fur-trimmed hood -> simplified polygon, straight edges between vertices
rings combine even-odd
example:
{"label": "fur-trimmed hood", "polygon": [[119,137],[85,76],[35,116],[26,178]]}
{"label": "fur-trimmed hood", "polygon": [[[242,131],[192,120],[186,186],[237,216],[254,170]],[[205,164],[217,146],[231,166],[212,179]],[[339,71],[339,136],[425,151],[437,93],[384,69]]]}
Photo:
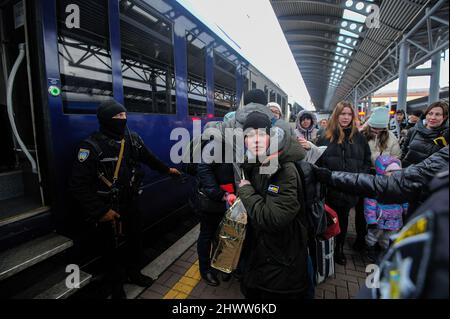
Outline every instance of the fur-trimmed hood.
{"label": "fur-trimmed hood", "polygon": [[[318,131],[316,125],[317,127],[317,119],[316,115],[312,112],[305,110],[303,110],[297,115],[295,132],[298,139],[298,137],[302,137],[309,141],[315,142],[317,138],[317,133]],[[308,115],[312,118],[312,122],[309,128],[305,129],[300,124],[301,118],[306,115]]]}

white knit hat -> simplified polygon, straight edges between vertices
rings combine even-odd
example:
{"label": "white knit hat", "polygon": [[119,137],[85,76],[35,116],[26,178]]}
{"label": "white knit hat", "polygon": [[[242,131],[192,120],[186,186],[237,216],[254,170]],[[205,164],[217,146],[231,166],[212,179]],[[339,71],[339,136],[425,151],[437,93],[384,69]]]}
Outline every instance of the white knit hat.
{"label": "white knit hat", "polygon": [[269,102],[267,105],[267,107],[271,108],[272,107],[276,107],[279,111],[282,116],[283,113],[281,107],[278,103],[274,102]]}

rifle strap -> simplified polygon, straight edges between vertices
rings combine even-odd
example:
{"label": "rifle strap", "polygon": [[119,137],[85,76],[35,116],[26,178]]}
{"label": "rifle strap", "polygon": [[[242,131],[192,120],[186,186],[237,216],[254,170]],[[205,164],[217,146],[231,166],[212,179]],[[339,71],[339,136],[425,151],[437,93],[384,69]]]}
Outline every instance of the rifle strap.
{"label": "rifle strap", "polygon": [[122,139],[121,141],[121,145],[119,153],[118,161],[117,161],[115,169],[113,178],[113,182],[110,182],[103,174],[99,174],[99,176],[98,176],[109,188],[113,188],[112,187],[116,181],[117,181],[121,165],[123,158],[124,151],[125,145],[125,139]]}

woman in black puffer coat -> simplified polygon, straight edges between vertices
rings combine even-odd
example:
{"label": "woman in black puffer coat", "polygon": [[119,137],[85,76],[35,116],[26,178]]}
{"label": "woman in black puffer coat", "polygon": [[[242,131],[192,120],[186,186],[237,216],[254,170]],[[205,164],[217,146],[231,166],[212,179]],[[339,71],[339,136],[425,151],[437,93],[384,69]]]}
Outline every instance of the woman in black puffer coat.
{"label": "woman in black puffer coat", "polygon": [[448,104],[441,102],[436,102],[429,106],[422,117],[413,128],[410,129],[403,145],[401,158],[403,167],[418,163],[422,161],[448,144],[449,138],[448,124],[446,122],[448,118]]}
{"label": "woman in black puffer coat", "polygon": [[[342,171],[354,173],[368,173],[371,165],[371,155],[370,148],[366,139],[358,130],[356,126],[356,116],[352,104],[347,102],[340,102],[336,106],[331,117],[325,136],[318,141],[317,146],[327,146],[327,149],[317,163],[320,166],[325,167],[333,171]],[[343,249],[348,226],[348,217],[350,209],[356,205],[358,201],[358,196],[342,192],[330,186],[327,190],[326,203],[336,211],[338,215],[341,232],[336,238],[335,261],[339,264],[344,265],[346,260]]]}

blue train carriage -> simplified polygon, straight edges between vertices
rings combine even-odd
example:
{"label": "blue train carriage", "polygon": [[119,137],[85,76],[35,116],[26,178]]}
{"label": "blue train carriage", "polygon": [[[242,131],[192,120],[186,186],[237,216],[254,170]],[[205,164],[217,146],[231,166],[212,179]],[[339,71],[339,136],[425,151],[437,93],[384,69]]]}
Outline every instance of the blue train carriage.
{"label": "blue train carriage", "polygon": [[268,101],[277,103],[281,106],[283,113],[283,120],[289,121],[291,111],[288,105],[288,95],[281,89],[280,85],[270,79],[251,64],[248,69],[248,75],[245,80],[244,86],[246,90],[251,89],[259,89],[265,92]]}
{"label": "blue train carriage", "polygon": [[[0,263],[0,283],[27,268],[72,246],[72,240],[63,236],[70,227],[66,189],[73,161],[76,157],[76,144],[97,129],[96,108],[102,101],[113,98],[125,105],[129,112],[129,127],[140,134],[148,146],[166,163],[171,163],[169,156],[171,146],[177,142],[169,139],[172,129],[183,126],[192,132],[193,120],[200,119],[203,123],[221,118],[225,114],[241,105],[243,93],[247,90],[256,87],[267,90],[270,100],[286,101],[286,95],[240,55],[236,46],[227,36],[198,19],[179,2],[166,0],[98,0],[94,1],[74,0],[45,0],[27,1],[7,0],[0,3],[1,69],[0,84],[0,122],[2,153],[0,162],[0,258],[10,258],[8,262]],[[180,181],[148,171],[144,183],[144,192],[140,199],[145,225],[149,226],[185,205],[192,181],[184,179]],[[254,81],[256,73],[261,80]]]}

